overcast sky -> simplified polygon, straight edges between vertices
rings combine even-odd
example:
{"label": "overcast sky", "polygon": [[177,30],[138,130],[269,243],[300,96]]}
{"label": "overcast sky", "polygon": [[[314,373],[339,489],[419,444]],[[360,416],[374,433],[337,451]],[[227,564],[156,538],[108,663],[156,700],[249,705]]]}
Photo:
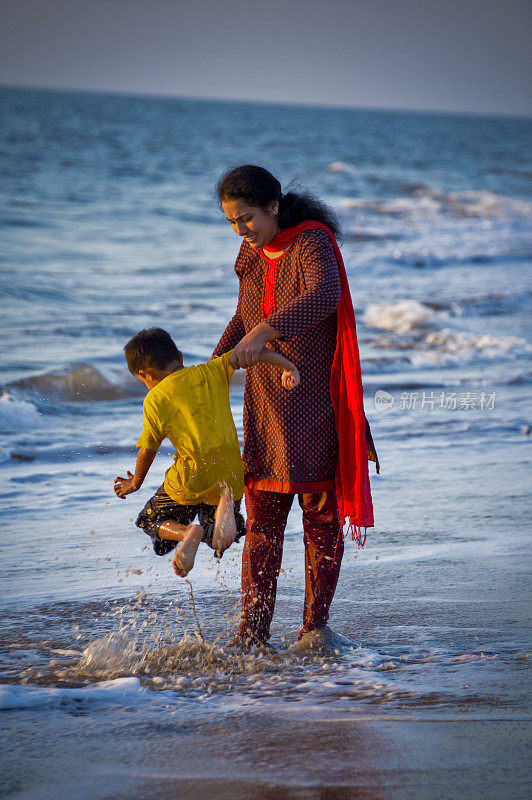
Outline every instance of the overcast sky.
{"label": "overcast sky", "polygon": [[0,0],[0,83],[4,85],[57,87],[263,101],[278,101],[385,108],[532,114],[531,63],[530,55],[532,4],[529,0],[295,0],[37,0]]}

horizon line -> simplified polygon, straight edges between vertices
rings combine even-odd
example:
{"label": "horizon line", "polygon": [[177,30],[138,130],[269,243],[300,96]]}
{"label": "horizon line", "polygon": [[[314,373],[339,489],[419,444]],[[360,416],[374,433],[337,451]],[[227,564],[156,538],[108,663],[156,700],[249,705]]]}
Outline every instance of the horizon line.
{"label": "horizon line", "polygon": [[0,90],[31,91],[74,93],[160,99],[190,100],[202,102],[214,102],[269,106],[277,106],[316,109],[323,109],[366,112],[423,114],[429,115],[492,118],[498,119],[502,118],[525,121],[530,121],[532,117],[532,112],[519,114],[516,112],[456,110],[409,107],[396,107],[353,105],[338,103],[311,103],[302,101],[257,99],[214,96],[178,94],[162,91],[158,92],[111,89],[67,87],[45,85],[0,83]]}

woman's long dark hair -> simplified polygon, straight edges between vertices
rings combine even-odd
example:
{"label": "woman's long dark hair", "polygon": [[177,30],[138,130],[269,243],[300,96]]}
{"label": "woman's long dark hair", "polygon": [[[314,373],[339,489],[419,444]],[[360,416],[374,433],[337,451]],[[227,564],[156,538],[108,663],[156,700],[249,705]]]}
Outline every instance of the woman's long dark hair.
{"label": "woman's long dark hair", "polygon": [[279,226],[282,230],[307,220],[315,220],[327,225],[338,239],[341,235],[341,230],[339,222],[333,210],[324,203],[307,191],[282,193],[281,184],[272,174],[262,167],[254,165],[241,165],[225,173],[217,183],[216,189],[220,206],[223,201],[241,199],[251,206],[256,206],[264,209],[273,202],[278,201],[279,205]]}

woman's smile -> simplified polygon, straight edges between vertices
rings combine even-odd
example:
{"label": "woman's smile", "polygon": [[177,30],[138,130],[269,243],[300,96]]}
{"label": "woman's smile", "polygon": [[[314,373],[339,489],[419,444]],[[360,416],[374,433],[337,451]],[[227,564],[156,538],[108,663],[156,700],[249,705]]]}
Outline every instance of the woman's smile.
{"label": "woman's smile", "polygon": [[279,231],[278,218],[272,209],[279,204],[272,203],[272,208],[263,209],[257,206],[250,206],[242,199],[229,199],[222,202],[222,207],[228,220],[231,224],[235,233],[241,237],[254,249],[259,249],[267,245]]}

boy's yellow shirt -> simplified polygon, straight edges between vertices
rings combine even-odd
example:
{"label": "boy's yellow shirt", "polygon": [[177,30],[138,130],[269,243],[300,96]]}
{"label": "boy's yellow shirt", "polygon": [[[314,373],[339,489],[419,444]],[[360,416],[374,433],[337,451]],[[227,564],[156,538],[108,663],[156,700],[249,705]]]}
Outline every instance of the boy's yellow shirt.
{"label": "boy's yellow shirt", "polygon": [[221,484],[226,483],[236,501],[242,497],[244,489],[244,470],[236,431],[229,403],[229,383],[234,371],[229,362],[231,350],[220,357],[206,363],[181,369],[169,375],[148,392],[143,403],[144,421],[143,430],[136,447],[157,451],[166,436],[176,449],[172,466],[167,470],[164,485],[166,493],[181,505],[204,503],[216,506],[221,496]]}

